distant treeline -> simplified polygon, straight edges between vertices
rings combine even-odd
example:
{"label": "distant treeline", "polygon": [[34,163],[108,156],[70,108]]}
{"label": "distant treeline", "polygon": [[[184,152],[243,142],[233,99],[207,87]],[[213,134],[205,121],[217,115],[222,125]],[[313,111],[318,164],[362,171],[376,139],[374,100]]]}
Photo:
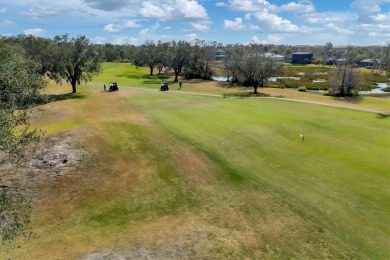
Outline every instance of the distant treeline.
{"label": "distant treeline", "polygon": [[[365,59],[381,59],[381,68],[390,73],[389,66],[389,55],[390,45],[380,46],[354,47],[355,46],[335,47],[329,42],[322,46],[299,46],[264,44],[251,43],[246,45],[240,44],[224,44],[216,42],[207,42],[199,39],[193,42],[180,41],[160,42],[148,41],[138,46],[126,44],[118,45],[109,43],[103,44],[92,44],[86,36],[71,37],[67,35],[57,36],[52,39],[36,37],[29,34],[9,37],[0,37],[0,44],[21,45],[25,51],[26,58],[34,61],[37,65],[39,74],[45,74],[55,80],[65,80],[71,83],[74,92],[76,92],[76,86],[81,80],[88,81],[96,74],[100,72],[102,62],[128,62],[138,66],[144,66],[150,68],[150,75],[154,74],[156,69],[159,75],[167,69],[173,72],[177,82],[179,75],[185,78],[193,78],[210,79],[214,76],[215,60],[220,60],[227,77],[234,82],[239,82],[251,86],[263,86],[263,79],[281,71],[281,66],[277,65],[275,59],[271,60],[274,55],[288,56],[297,52],[314,52],[314,58],[311,62],[320,64],[327,58],[332,57],[345,59],[348,52],[348,60],[356,62]],[[253,72],[249,76],[248,71]],[[267,71],[267,75],[263,75]]]}

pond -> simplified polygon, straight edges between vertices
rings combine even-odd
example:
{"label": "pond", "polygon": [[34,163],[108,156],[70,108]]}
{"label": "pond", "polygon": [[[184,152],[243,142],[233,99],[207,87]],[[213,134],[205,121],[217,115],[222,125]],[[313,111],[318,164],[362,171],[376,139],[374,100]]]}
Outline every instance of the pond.
{"label": "pond", "polygon": [[225,82],[229,80],[231,78],[220,76],[214,76],[213,75],[212,80],[216,81]]}
{"label": "pond", "polygon": [[279,79],[288,79],[299,80],[302,78],[298,77],[270,77],[268,80],[272,82],[275,82]]}
{"label": "pond", "polygon": [[390,86],[389,85],[388,83],[377,83],[377,87],[369,91],[361,91],[358,93],[363,94],[375,94],[386,93],[386,92],[382,90],[384,89]]}
{"label": "pond", "polygon": [[[278,78],[279,79],[288,79],[299,80],[302,78],[298,77],[271,77],[267,79],[272,82],[276,82]],[[216,81],[224,82],[228,81],[228,78],[227,77],[219,76],[213,76],[212,79]]]}
{"label": "pond", "polygon": [[328,82],[326,80],[322,79],[318,79],[311,81],[314,83],[319,83]]}

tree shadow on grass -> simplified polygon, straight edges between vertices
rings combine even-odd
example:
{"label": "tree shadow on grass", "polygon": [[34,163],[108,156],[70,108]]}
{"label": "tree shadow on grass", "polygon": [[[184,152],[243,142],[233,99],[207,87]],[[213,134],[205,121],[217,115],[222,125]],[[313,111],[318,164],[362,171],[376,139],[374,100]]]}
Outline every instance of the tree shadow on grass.
{"label": "tree shadow on grass", "polygon": [[127,78],[131,79],[142,80],[142,84],[159,84],[163,82],[163,81],[167,81],[170,77],[167,75],[153,75],[151,76],[147,74],[141,75],[120,74],[119,74],[115,76],[118,77]]}
{"label": "tree shadow on grass", "polygon": [[260,97],[271,97],[271,95],[263,93],[259,93],[255,94],[252,92],[238,92],[234,93],[227,93],[223,94],[223,97],[226,98],[232,98],[230,97],[237,98],[243,98]]}
{"label": "tree shadow on grass", "polygon": [[67,93],[67,94],[49,95],[48,94],[49,102],[53,102],[66,100],[75,99],[82,99],[86,98],[86,95],[78,93]]}
{"label": "tree shadow on grass", "polygon": [[331,97],[335,100],[342,101],[346,101],[350,103],[357,104],[363,101],[364,97],[360,96],[353,96],[349,97]]}
{"label": "tree shadow on grass", "polygon": [[385,119],[390,118],[390,113],[377,113],[377,116],[375,116],[379,119]]}
{"label": "tree shadow on grass", "polygon": [[170,77],[166,75],[153,75],[151,76],[147,74],[140,75],[124,74],[119,74],[115,76],[118,77],[122,77],[132,79],[162,79],[166,79]]}
{"label": "tree shadow on grass", "polygon": [[163,79],[155,78],[157,79],[153,79],[145,80],[141,83],[146,84],[160,84],[164,81],[165,81],[167,80]]}

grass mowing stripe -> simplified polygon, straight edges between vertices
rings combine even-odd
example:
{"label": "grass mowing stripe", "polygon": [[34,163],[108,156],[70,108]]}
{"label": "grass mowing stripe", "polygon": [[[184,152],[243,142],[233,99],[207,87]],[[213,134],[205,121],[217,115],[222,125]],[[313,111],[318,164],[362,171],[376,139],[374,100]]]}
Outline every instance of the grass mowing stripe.
{"label": "grass mowing stripe", "polygon": [[[388,255],[386,239],[389,231],[382,219],[388,218],[390,193],[388,189],[389,161],[381,161],[388,153],[389,144],[388,137],[388,121],[377,118],[375,114],[351,110],[295,103],[283,103],[272,100],[224,99],[209,100],[198,97],[168,96],[160,97],[149,96],[144,99],[135,101],[137,105],[143,103],[149,106],[141,106],[142,112],[149,113],[170,131],[196,145],[210,154],[216,154],[215,158],[222,158],[236,169],[240,169],[242,176],[267,185],[274,191],[294,202],[295,207],[300,208],[314,219],[354,245],[371,257],[384,256]],[[305,126],[305,142],[301,143],[299,137],[303,121]],[[371,225],[366,225],[369,218]],[[360,127],[363,121],[365,127]]]}

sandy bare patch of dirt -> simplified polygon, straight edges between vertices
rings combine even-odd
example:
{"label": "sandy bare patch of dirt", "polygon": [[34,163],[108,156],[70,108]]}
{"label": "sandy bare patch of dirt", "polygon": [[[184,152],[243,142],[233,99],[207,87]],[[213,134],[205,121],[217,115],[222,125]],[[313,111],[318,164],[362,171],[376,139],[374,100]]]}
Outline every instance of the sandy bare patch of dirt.
{"label": "sandy bare patch of dirt", "polygon": [[7,164],[0,165],[0,183],[7,185],[21,187],[31,188],[43,182],[48,178],[53,176],[69,174],[82,167],[84,161],[88,160],[90,156],[86,150],[77,144],[77,140],[74,137],[78,135],[74,130],[43,138],[35,149],[29,149],[27,153],[27,160],[22,164],[18,166]]}
{"label": "sandy bare patch of dirt", "polygon": [[40,172],[49,175],[54,175],[65,174],[77,168],[82,162],[87,157],[88,153],[80,147],[76,145],[72,137],[72,136],[76,136],[71,132],[61,133],[61,134],[49,137],[44,140],[39,145],[37,153],[22,166],[25,168],[27,168],[31,171]]}

